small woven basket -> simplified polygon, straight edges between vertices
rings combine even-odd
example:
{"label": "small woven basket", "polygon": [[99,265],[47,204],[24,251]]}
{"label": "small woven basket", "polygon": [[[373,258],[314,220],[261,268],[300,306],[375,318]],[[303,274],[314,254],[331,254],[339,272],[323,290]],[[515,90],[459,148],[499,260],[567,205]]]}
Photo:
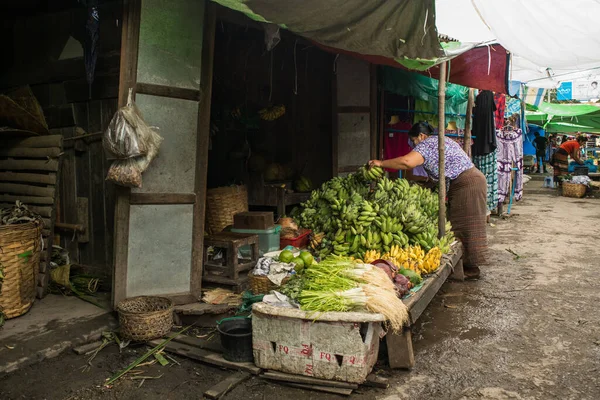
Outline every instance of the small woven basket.
{"label": "small woven basket", "polygon": [[1,285],[0,298],[0,312],[3,312],[7,319],[23,315],[30,309],[35,299],[37,276],[39,269],[41,246],[41,233],[42,225],[38,220],[30,223],[0,226],[0,266],[3,270],[4,279]]}
{"label": "small woven basket", "polygon": [[162,337],[169,333],[173,324],[173,304],[171,300],[163,297],[145,296],[140,296],[122,300],[117,307],[121,333],[124,338],[141,342],[148,341]]}
{"label": "small woven basket", "polygon": [[566,197],[577,198],[584,198],[586,191],[586,185],[574,183],[567,182],[563,182],[562,187],[562,196]]}
{"label": "small woven basket", "polygon": [[[270,291],[278,289],[281,286],[278,286],[272,282],[265,276],[256,276],[251,271],[248,275],[249,281],[249,285],[251,290],[254,295],[261,295],[268,294]],[[287,277],[282,280],[282,285],[286,284],[291,278]]]}
{"label": "small woven basket", "polygon": [[206,199],[207,212],[206,215],[208,231],[212,234],[222,232],[224,228],[233,224],[234,215],[238,213],[248,211],[248,195],[246,186],[243,185],[239,186],[224,187],[207,190]]}

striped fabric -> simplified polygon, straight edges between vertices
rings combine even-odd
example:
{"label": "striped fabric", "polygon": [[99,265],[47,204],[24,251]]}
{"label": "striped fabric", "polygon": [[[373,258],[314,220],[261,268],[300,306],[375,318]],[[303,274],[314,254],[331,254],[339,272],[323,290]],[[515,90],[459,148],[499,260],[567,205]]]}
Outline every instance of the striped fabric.
{"label": "striped fabric", "polygon": [[464,264],[468,267],[480,266],[486,263],[487,249],[486,218],[487,214],[487,184],[485,176],[476,168],[472,168],[460,174],[455,180],[453,180],[448,192],[448,217],[456,237],[462,242],[464,249]]}
{"label": "striped fabric", "polygon": [[487,184],[487,207],[490,212],[498,207],[498,175],[497,156],[495,151],[485,156],[474,156],[473,161],[476,167],[483,173],[486,178]]}

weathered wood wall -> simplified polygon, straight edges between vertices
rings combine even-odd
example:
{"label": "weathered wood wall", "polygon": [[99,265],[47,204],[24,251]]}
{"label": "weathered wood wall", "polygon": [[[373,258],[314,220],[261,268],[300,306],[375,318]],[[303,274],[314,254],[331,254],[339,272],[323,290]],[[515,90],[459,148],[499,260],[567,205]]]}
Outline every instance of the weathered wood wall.
{"label": "weathered wood wall", "polygon": [[98,43],[99,52],[94,82],[90,89],[85,78],[85,69],[80,42],[85,34],[85,8],[73,2],[52,13],[32,9],[30,15],[23,9],[18,17],[3,21],[3,59],[0,76],[0,91],[23,85],[29,85],[41,105],[52,134],[61,134],[64,138],[64,151],[57,214],[57,222],[88,225],[88,232],[84,235],[77,235],[68,231],[56,231],[60,236],[58,243],[69,250],[72,262],[86,265],[88,271],[106,276],[109,284],[112,271],[113,237],[115,191],[113,185],[105,182],[105,175],[110,164],[104,157],[100,135],[74,140],[73,137],[85,133],[91,134],[104,131],[117,108],[119,76],[120,46],[122,3],[117,0],[103,1],[99,7],[100,19],[100,39]]}

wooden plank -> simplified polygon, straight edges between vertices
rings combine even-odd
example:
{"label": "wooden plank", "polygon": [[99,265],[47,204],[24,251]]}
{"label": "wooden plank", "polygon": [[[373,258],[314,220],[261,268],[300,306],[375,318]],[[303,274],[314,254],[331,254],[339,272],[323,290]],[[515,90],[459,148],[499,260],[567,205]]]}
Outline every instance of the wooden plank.
{"label": "wooden plank", "polygon": [[14,204],[18,200],[26,204],[33,204],[50,205],[54,204],[54,197],[44,197],[26,196],[10,195],[6,195],[0,194],[0,202],[6,203],[5,202]]}
{"label": "wooden plank", "polygon": [[370,117],[369,124],[370,122],[370,159],[378,159],[378,114],[378,84],[377,77],[378,67],[374,64],[370,64],[370,103],[369,107]]}
{"label": "wooden plank", "polygon": [[[165,347],[166,351],[209,364],[224,368],[248,372],[254,375],[261,374],[262,370],[254,365],[252,362],[238,363],[228,361],[224,359],[222,355],[180,343],[174,342],[169,342]],[[152,346],[159,345],[164,340],[154,340],[149,342]]]}
{"label": "wooden plank", "polygon": [[288,386],[308,390],[320,391],[321,392],[349,396],[351,395],[353,391],[352,389],[348,389],[328,387],[322,386],[291,383],[290,383],[281,382]]}
{"label": "wooden plank", "polygon": [[307,376],[290,374],[274,371],[267,371],[262,374],[260,378],[285,382],[313,385],[349,389],[358,389],[358,384],[355,384],[346,382],[329,380],[315,378]]}
{"label": "wooden plank", "polygon": [[79,232],[78,239],[79,243],[88,243],[90,239],[89,224],[88,216],[89,212],[88,198],[84,197],[77,197],[77,221],[84,229]]}
{"label": "wooden plank", "polygon": [[451,263],[446,263],[441,267],[430,277],[426,280],[422,288],[417,292],[407,299],[403,300],[409,311],[411,323],[415,323],[433,298],[437,293],[452,271]]}
{"label": "wooden plank", "polygon": [[50,129],[56,128],[71,127],[75,125],[73,114],[73,109],[71,104],[65,104],[67,105],[47,106],[43,108],[44,116],[46,120],[47,124]]}
{"label": "wooden plank", "polygon": [[47,135],[45,136],[39,136],[33,137],[17,140],[7,141],[5,146],[3,148],[15,147],[24,148],[51,148],[55,147],[62,148],[63,144],[63,139],[62,135]]}
{"label": "wooden plank", "polygon": [[[52,207],[42,206],[32,206],[28,205],[29,210],[43,217],[48,217],[50,218],[52,214]],[[14,206],[14,203],[0,203],[0,208],[9,208]]]}
{"label": "wooden plank", "polygon": [[369,113],[372,111],[371,110],[370,106],[338,106],[337,108],[337,112],[340,113]]}
{"label": "wooden plank", "polygon": [[134,193],[136,192],[130,194],[130,204],[135,205],[160,205],[183,204],[196,204],[196,193]]}
{"label": "wooden plank", "polygon": [[388,359],[390,367],[394,369],[410,369],[414,367],[415,363],[412,341],[412,334],[410,328],[404,328],[401,333],[388,332],[386,336],[386,340],[388,351]]}
{"label": "wooden plank", "polygon": [[36,183],[50,185],[55,185],[57,181],[57,175],[54,173],[47,174],[39,173],[41,174],[28,173],[2,172],[0,172],[0,182],[13,182],[32,183]]}
{"label": "wooden plank", "polygon": [[41,148],[18,148],[4,147],[0,149],[0,157],[33,158],[41,158],[45,159],[49,157],[57,157],[62,153],[61,149],[57,147]]}
{"label": "wooden plank", "polygon": [[[90,234],[90,240],[87,246],[90,247],[90,264],[95,265],[107,265],[111,262],[106,259],[105,217],[104,204],[105,200],[104,191],[104,182],[105,178],[103,168],[103,159],[105,156],[102,141],[88,143],[89,165],[89,185],[88,204],[88,227]],[[88,103],[88,126],[89,132],[97,132],[102,130],[102,101],[97,100]]]}
{"label": "wooden plank", "polygon": [[136,93],[164,97],[181,99],[188,100],[199,101],[201,96],[200,90],[175,87],[155,84],[137,82],[136,87]]}
{"label": "wooden plank", "polygon": [[[118,106],[123,108],[127,103],[129,88],[135,88],[137,73],[138,54],[141,13],[141,0],[124,0],[123,5],[123,24],[122,28]],[[129,230],[130,202],[129,204],[130,189],[122,187],[117,187],[116,194],[115,215],[114,219],[113,260],[114,269],[113,280],[112,302],[115,309],[118,302],[126,298]]]}
{"label": "wooden plank", "polygon": [[207,179],[210,133],[210,122],[212,95],[212,90],[216,25],[216,5],[212,2],[206,2],[201,65],[201,97],[198,112],[198,125],[196,148],[196,164],[194,184],[194,191],[196,195],[196,201],[194,205],[192,247],[192,262],[190,278],[190,291],[196,297],[201,298],[205,222]]}
{"label": "wooden plank", "polygon": [[472,114],[474,102],[474,88],[469,88],[466,114],[465,123],[464,138],[463,149],[471,158],[471,140]]}
{"label": "wooden plank", "polygon": [[[114,184],[106,181],[105,177],[110,166],[111,162],[102,156],[102,165],[103,175],[102,179],[104,196],[103,201],[104,208],[105,250],[106,267],[112,274],[113,267],[113,263],[114,215],[114,207],[116,199],[115,188]],[[102,122],[103,131],[109,125],[118,107],[116,97],[115,99],[105,100],[102,103]]]}
{"label": "wooden plank", "polygon": [[58,168],[58,160],[54,159],[46,160],[16,160],[11,159],[7,160],[0,160],[0,170],[10,171],[27,170],[47,171],[56,172]]}
{"label": "wooden plank", "polygon": [[380,388],[385,389],[389,388],[389,381],[387,378],[378,376],[373,373],[372,373],[367,376],[366,382],[362,385],[366,386]]}
{"label": "wooden plank", "polygon": [[97,341],[89,343],[73,348],[74,352],[79,355],[85,354],[89,352],[93,351],[97,349],[102,345],[102,341]]}
{"label": "wooden plank", "polygon": [[211,341],[199,338],[189,336],[181,334],[174,338],[173,341],[184,344],[189,346],[211,351],[218,353],[222,353],[223,350],[218,335],[215,335],[216,339]]}
{"label": "wooden plank", "polygon": [[[337,75],[335,72],[331,81],[332,105],[331,109],[332,111],[332,177],[336,177],[339,173],[338,169],[339,165],[339,160],[338,156],[339,150],[339,113],[335,112],[337,108]],[[334,72],[335,70],[335,65],[337,62],[337,57],[334,61]]]}
{"label": "wooden plank", "polygon": [[211,399],[219,399],[223,396],[228,392],[236,387],[240,384],[251,378],[252,374],[242,371],[238,371],[204,392],[204,397]]}
{"label": "wooden plank", "polygon": [[439,171],[438,194],[439,211],[438,212],[438,237],[442,239],[445,235],[446,209],[446,190],[445,167],[445,100],[447,73],[447,62],[443,61],[439,68],[440,75],[438,89],[438,155]]}
{"label": "wooden plank", "polygon": [[54,197],[55,191],[55,187],[43,187],[25,184],[5,183],[0,183],[0,192],[17,195],[33,196],[50,197]]}
{"label": "wooden plank", "polygon": [[[45,274],[47,271],[47,262],[40,262],[39,269],[39,273],[41,273]],[[46,255],[48,254],[45,250],[42,254],[42,255]]]}

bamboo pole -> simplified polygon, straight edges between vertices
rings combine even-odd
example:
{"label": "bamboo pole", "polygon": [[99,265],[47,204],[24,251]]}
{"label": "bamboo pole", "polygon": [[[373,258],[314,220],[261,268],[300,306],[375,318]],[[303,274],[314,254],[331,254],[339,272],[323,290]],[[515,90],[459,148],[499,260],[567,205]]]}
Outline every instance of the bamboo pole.
{"label": "bamboo pole", "polygon": [[438,92],[438,127],[439,125],[438,140],[439,166],[439,196],[438,235],[440,239],[445,235],[445,228],[446,206],[445,202],[446,196],[445,165],[445,98],[446,86],[447,62],[443,62],[440,66],[440,70]]}
{"label": "bamboo pole", "polygon": [[465,130],[463,148],[466,154],[471,158],[471,140],[472,134],[471,136],[472,122],[472,114],[474,103],[474,88],[469,88],[468,96],[468,100],[466,114]]}

